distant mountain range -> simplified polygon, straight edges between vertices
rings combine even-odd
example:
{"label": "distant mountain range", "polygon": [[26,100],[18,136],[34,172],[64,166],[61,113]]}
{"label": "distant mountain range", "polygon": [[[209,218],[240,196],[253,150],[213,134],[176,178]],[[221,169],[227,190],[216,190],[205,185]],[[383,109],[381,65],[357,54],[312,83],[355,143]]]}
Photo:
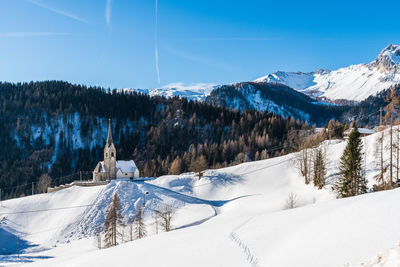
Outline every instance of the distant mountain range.
{"label": "distant mountain range", "polygon": [[351,107],[357,104],[361,104],[364,111],[375,112],[366,107],[365,103],[374,104],[374,109],[378,107],[378,103],[382,104],[382,100],[385,95],[384,91],[393,86],[400,84],[400,45],[389,45],[383,49],[375,60],[370,63],[355,65],[332,71],[326,69],[308,73],[300,72],[291,72],[277,71],[250,82],[243,82],[224,85],[209,84],[205,83],[188,85],[177,83],[154,89],[122,89],[128,91],[142,92],[151,96],[158,95],[168,97],[183,97],[193,100],[204,101],[210,104],[240,110],[251,110],[268,111],[283,116],[319,124],[325,122],[331,118],[348,121],[351,116],[357,116],[359,110]]}
{"label": "distant mountain range", "polygon": [[158,95],[168,97],[184,97],[188,99],[193,100],[204,101],[207,96],[216,88],[218,87],[218,85],[209,83],[199,83],[186,85],[182,83],[172,83],[159,88],[145,89],[129,88],[122,89],[125,91],[132,91],[140,93],[144,93],[153,96]]}
{"label": "distant mountain range", "polygon": [[[323,99],[327,102],[332,102],[342,104],[347,103],[359,102],[384,90],[395,84],[400,84],[400,46],[391,44],[384,48],[375,60],[369,63],[353,65],[336,70],[332,70],[323,69],[312,72],[293,72],[277,71],[257,79],[253,82],[259,83],[262,82],[278,84],[282,84],[314,98]],[[160,88],[148,89],[123,89],[149,94],[150,96],[159,95],[169,97],[175,96],[189,98],[187,99],[204,101],[208,95],[209,96],[213,90],[225,86],[207,83],[202,83],[186,85],[182,83],[173,83]]]}
{"label": "distant mountain range", "polygon": [[376,59],[370,63],[365,64],[353,65],[335,70],[331,71],[327,70],[321,70],[306,73],[302,72],[288,72],[278,71],[255,80],[255,82],[263,82],[284,84],[298,91],[306,94],[312,97],[323,97],[332,100],[337,100],[341,99],[359,101],[363,100],[370,96],[389,88],[392,85],[400,83],[400,46],[391,44],[384,48]]}

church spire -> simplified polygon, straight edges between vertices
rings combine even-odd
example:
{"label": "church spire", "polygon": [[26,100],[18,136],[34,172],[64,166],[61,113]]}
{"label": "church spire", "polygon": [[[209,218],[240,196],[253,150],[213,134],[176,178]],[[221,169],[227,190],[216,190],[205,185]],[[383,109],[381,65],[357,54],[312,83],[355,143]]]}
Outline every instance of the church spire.
{"label": "church spire", "polygon": [[111,119],[109,118],[108,133],[107,141],[106,143],[109,148],[113,143],[112,135],[111,126]]}

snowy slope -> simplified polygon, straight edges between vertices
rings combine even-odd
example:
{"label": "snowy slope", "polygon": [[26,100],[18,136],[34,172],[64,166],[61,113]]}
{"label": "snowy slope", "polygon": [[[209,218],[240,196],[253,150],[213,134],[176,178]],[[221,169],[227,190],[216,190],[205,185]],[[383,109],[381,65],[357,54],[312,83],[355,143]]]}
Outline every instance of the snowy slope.
{"label": "snowy slope", "polygon": [[[124,266],[134,263],[138,266],[325,266],[339,266],[364,262],[380,251],[387,250],[400,240],[400,217],[395,204],[400,201],[399,189],[337,200],[329,185],[323,190],[317,190],[311,185],[305,185],[294,165],[295,153],[281,157],[242,164],[222,169],[206,171],[205,176],[199,181],[193,173],[165,176],[145,182],[114,181],[106,186],[87,188],[74,187],[53,193],[33,196],[3,202],[0,213],[37,210],[42,207],[50,208],[92,205],[84,208],[8,215],[6,222],[1,228],[13,233],[18,232],[24,240],[37,244],[36,248],[27,249],[23,257],[24,262],[34,261],[33,266]],[[101,221],[112,194],[118,191],[126,218],[142,203],[145,190],[149,192],[146,198],[145,219],[150,236],[109,249],[97,250],[94,245],[93,238],[87,238]],[[173,222],[174,232],[156,234],[151,210],[161,203],[173,204],[177,209],[177,214]],[[346,144],[344,141],[326,141],[323,145],[326,150],[328,159],[327,174],[329,184],[334,182],[340,156]],[[371,187],[378,168],[375,158],[375,143],[378,133],[365,138],[367,175]],[[296,194],[299,208],[284,211],[285,202],[290,192]],[[15,255],[0,256],[0,264],[11,265],[18,263]]]}
{"label": "snowy slope", "polygon": [[396,267],[400,265],[400,244],[397,245],[397,246],[386,251],[378,253],[375,257],[366,262],[363,263],[359,265],[346,265],[346,267]]}
{"label": "snowy slope", "polygon": [[336,70],[332,71],[324,70],[320,70],[308,73],[296,72],[288,72],[278,71],[255,80],[257,82],[267,82],[282,83],[299,91],[315,97],[325,97],[333,100],[342,99],[360,101],[383,90],[387,89],[392,85],[400,83],[400,46],[394,45],[389,45],[381,51],[376,60],[367,64],[354,65]]}
{"label": "snowy slope", "polygon": [[236,83],[219,87],[212,91],[205,101],[210,104],[216,105],[238,110],[250,110],[267,111],[281,116],[286,118],[291,117],[305,121],[310,121],[310,115],[306,110],[313,109],[314,105],[312,99],[292,89],[280,84],[262,84],[251,82],[246,82],[242,83]]}
{"label": "snowy slope", "polygon": [[173,97],[184,97],[193,100],[203,101],[217,85],[210,83],[199,83],[186,85],[182,83],[171,83],[160,88],[146,89],[131,89],[129,88],[123,90],[126,92],[133,91],[147,94],[151,96],[160,95],[158,96]]}

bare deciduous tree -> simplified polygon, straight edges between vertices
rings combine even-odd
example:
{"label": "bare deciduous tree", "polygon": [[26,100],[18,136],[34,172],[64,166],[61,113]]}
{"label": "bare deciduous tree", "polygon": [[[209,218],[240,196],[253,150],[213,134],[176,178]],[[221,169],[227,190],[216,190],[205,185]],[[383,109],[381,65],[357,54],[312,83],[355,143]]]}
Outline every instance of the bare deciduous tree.
{"label": "bare deciduous tree", "polygon": [[160,225],[166,233],[172,229],[171,227],[171,223],[175,213],[175,209],[172,206],[168,205],[163,205],[157,212],[160,219]]}
{"label": "bare deciduous tree", "polygon": [[380,171],[375,177],[375,178],[378,183],[378,185],[377,185],[380,190],[384,189],[386,185],[384,177],[387,170],[387,166],[385,166],[383,158],[384,150],[384,130],[382,130],[380,135],[378,136],[377,140],[377,144],[375,152],[379,155],[380,159],[379,164]]}
{"label": "bare deciduous tree", "polygon": [[37,185],[38,194],[39,193],[45,193],[47,192],[47,188],[50,187],[51,183],[51,177],[47,174],[45,173],[40,176],[39,181]]}
{"label": "bare deciduous tree", "polygon": [[142,210],[141,206],[139,206],[136,213],[134,225],[135,237],[136,239],[140,239],[146,236],[147,236],[146,226],[143,220],[142,214]]}
{"label": "bare deciduous tree", "polygon": [[297,207],[297,198],[296,193],[295,195],[292,191],[288,196],[286,200],[285,209],[292,209]]}
{"label": "bare deciduous tree", "polygon": [[396,129],[396,141],[394,146],[396,151],[396,183],[399,184],[399,172],[400,154],[400,127],[399,125]]}
{"label": "bare deciduous tree", "polygon": [[96,239],[96,245],[98,249],[101,249],[102,247],[102,229],[99,225],[96,229],[95,235]]}
{"label": "bare deciduous tree", "polygon": [[192,159],[189,169],[194,172],[196,172],[198,173],[199,181],[203,175],[203,171],[207,168],[208,164],[205,157],[202,155],[198,157]]}
{"label": "bare deciduous tree", "polygon": [[128,223],[129,239],[131,241],[135,240],[134,239],[134,223],[135,219],[132,215],[130,218],[129,216]]}
{"label": "bare deciduous tree", "polygon": [[123,216],[122,216],[120,200],[117,194],[115,192],[112,199],[112,200],[109,206],[104,225],[105,239],[105,247],[109,247],[118,245],[117,238],[117,236],[121,236],[121,234],[118,230],[118,229],[122,224],[123,226]]}
{"label": "bare deciduous tree", "polygon": [[153,217],[155,221],[155,231],[157,235],[158,233],[159,219],[159,215],[157,211],[153,213]]}

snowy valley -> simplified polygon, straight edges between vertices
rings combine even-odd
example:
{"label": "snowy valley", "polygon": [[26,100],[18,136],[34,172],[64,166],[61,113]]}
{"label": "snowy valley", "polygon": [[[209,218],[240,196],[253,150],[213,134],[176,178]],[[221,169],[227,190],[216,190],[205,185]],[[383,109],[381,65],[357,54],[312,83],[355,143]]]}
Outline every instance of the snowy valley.
{"label": "snowy valley", "polygon": [[[306,185],[296,166],[298,152],[270,159],[250,162],[226,168],[205,171],[204,176],[199,180],[196,173],[186,173],[179,175],[169,175],[138,182],[115,180],[104,186],[86,187],[73,187],[56,192],[3,201],[0,207],[1,235],[0,243],[4,253],[0,258],[0,265],[13,266],[30,263],[26,266],[120,266],[132,264],[140,266],[344,266],[356,266],[367,261],[380,252],[388,250],[400,241],[400,216],[394,203],[400,202],[399,189],[377,192],[338,200],[331,188],[337,178],[339,160],[347,141],[329,140],[320,144],[326,152],[327,162],[327,184],[321,191],[311,184]],[[103,224],[110,198],[115,192],[119,195],[125,220],[134,215],[139,207],[143,207],[144,219],[149,236],[132,242],[126,235],[124,243],[115,247],[99,250],[96,246],[96,229]],[[364,166],[370,189],[376,182],[375,177],[379,172],[379,163],[375,153],[380,132],[363,138],[366,154]],[[165,204],[173,206],[176,212],[172,221],[173,231],[164,232],[155,225],[154,210]],[[287,201],[290,195],[294,196],[295,209],[288,209]],[[18,236],[20,240],[21,258],[16,255]],[[385,147],[389,141],[386,129]],[[385,163],[389,160],[388,154],[384,154]],[[397,255],[395,249],[388,254]],[[13,252],[7,256],[5,252]]]}
{"label": "snowy valley", "polygon": [[23,0],[0,2],[1,19],[0,30],[0,240],[0,267],[123,267],[400,267],[400,55],[400,24],[395,11],[400,9],[400,1],[368,1],[361,4],[354,1],[115,1]]}

